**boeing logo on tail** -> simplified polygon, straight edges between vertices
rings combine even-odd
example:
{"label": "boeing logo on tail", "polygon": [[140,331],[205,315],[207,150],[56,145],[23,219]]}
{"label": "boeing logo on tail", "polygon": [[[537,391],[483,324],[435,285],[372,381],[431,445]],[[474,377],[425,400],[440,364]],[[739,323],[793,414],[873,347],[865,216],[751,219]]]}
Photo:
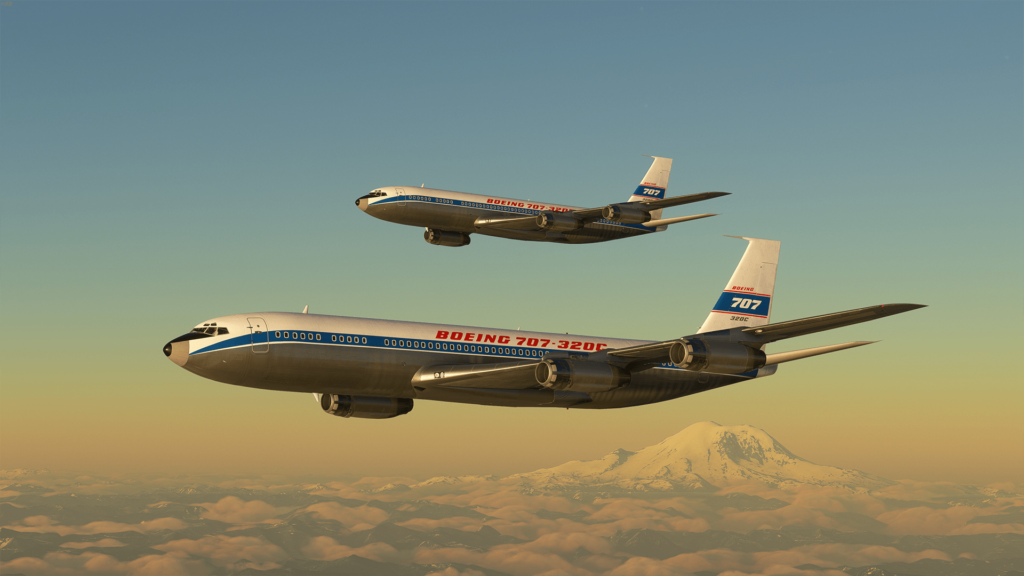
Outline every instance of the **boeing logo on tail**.
{"label": "boeing logo on tail", "polygon": [[431,244],[445,246],[464,246],[470,243],[472,233],[519,240],[540,241],[573,244],[600,242],[644,235],[666,230],[669,225],[714,216],[710,213],[670,218],[662,218],[662,209],[724,196],[727,192],[710,192],[665,198],[672,161],[668,158],[653,157],[652,165],[627,201],[594,208],[582,208],[538,201],[510,199],[418,187],[382,187],[356,200],[356,205],[367,214],[389,222],[425,228],[424,239]]}
{"label": "boeing logo on tail", "polygon": [[334,416],[382,419],[409,413],[418,399],[498,406],[586,408],[597,409],[626,407],[659,402],[774,374],[779,364],[872,343],[859,341],[767,354],[768,343],[877,319],[923,307],[916,304],[889,304],[769,324],[780,246],[777,241],[743,237],[749,243],[736,269],[698,333],[664,341],[647,341],[343,317],[273,312],[229,315],[209,320],[167,343],[163,351],[171,361],[189,371],[215,381],[261,389],[314,393],[323,411]]}

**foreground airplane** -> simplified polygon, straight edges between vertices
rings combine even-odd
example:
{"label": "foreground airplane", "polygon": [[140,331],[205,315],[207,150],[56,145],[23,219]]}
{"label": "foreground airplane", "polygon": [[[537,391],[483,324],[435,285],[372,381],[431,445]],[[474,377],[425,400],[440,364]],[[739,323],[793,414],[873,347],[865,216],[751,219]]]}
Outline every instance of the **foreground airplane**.
{"label": "foreground airplane", "polygon": [[386,221],[425,228],[424,239],[431,244],[445,246],[462,246],[470,244],[470,234],[475,233],[511,239],[575,244],[600,242],[664,231],[670,224],[709,217],[717,214],[705,214],[662,219],[662,209],[705,200],[730,194],[726,192],[710,192],[665,198],[672,162],[669,158],[653,157],[654,161],[641,183],[626,202],[588,209],[527,200],[521,200],[432,189],[405,187],[380,188],[356,200],[356,205],[367,214]]}
{"label": "foreground airplane", "polygon": [[888,304],[773,324],[769,324],[780,241],[745,238],[749,243],[740,263],[702,326],[695,335],[659,342],[316,315],[277,312],[230,315],[209,320],[165,345],[164,352],[173,362],[198,375],[224,383],[274,390],[315,393],[325,413],[344,417],[389,418],[410,412],[416,399],[503,406],[614,408],[654,403],[774,374],[777,364],[872,343],[855,342],[770,354],[763,351],[768,343],[893,315],[922,307],[917,304]]}

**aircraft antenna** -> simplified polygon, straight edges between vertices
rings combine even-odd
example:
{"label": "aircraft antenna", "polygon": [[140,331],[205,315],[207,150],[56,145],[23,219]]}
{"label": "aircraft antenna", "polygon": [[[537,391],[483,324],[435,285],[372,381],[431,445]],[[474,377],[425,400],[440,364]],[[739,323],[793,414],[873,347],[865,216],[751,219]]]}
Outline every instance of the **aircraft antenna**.
{"label": "aircraft antenna", "polygon": [[304,314],[308,314],[308,305],[306,305],[303,310],[302,313]]}

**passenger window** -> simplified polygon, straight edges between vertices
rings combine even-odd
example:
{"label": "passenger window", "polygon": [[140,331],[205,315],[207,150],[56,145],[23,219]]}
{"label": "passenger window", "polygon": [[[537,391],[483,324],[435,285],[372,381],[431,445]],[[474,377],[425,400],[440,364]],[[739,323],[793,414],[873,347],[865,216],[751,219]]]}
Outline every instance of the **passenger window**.
{"label": "passenger window", "polygon": [[276,338],[281,338],[281,333],[282,332],[278,331],[274,333]]}
{"label": "passenger window", "polygon": [[447,343],[443,343],[442,346],[444,350],[448,350],[448,345]]}
{"label": "passenger window", "polygon": [[337,336],[333,334],[331,338],[332,342],[336,342],[337,340]]}
{"label": "passenger window", "polygon": [[433,347],[434,347],[432,342],[428,342],[427,345],[428,349],[433,349]]}
{"label": "passenger window", "polygon": [[347,336],[346,339],[347,342],[350,343],[352,342],[352,338],[351,336]]}
{"label": "passenger window", "polygon": [[316,341],[320,341],[321,340],[321,336],[320,334],[316,334],[315,337]]}
{"label": "passenger window", "polygon": [[292,338],[294,339],[298,337],[296,332],[292,332],[291,335]]}
{"label": "passenger window", "polygon": [[365,337],[362,338],[362,343],[365,344],[367,343],[367,338]]}
{"label": "passenger window", "polygon": [[456,346],[458,351],[462,351],[462,346],[461,344],[457,344]]}
{"label": "passenger window", "polygon": [[403,340],[399,340],[399,346],[401,347],[405,347],[405,341]]}
{"label": "passenger window", "polygon": [[306,336],[306,334],[304,333],[300,333],[300,338],[304,340]]}
{"label": "passenger window", "polygon": [[419,343],[418,341],[414,341],[413,343],[413,347],[415,348],[419,348]]}

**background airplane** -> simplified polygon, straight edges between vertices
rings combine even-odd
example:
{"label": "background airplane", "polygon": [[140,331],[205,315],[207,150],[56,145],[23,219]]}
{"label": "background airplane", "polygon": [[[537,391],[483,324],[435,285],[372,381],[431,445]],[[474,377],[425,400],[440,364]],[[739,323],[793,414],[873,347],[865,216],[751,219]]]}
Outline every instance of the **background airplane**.
{"label": "background airplane", "polygon": [[662,209],[723,196],[728,192],[710,192],[665,198],[672,162],[671,158],[653,157],[654,161],[640,184],[626,202],[588,209],[528,200],[521,200],[432,189],[409,187],[394,187],[380,188],[356,200],[356,205],[367,214],[386,221],[425,228],[424,239],[431,244],[445,246],[462,246],[470,244],[470,234],[475,233],[520,240],[556,242],[574,244],[600,242],[664,231],[671,224],[709,217],[717,214],[704,214],[662,219]]}
{"label": "background airplane", "polygon": [[164,352],[173,362],[194,373],[219,382],[264,389],[315,393],[325,413],[346,417],[389,418],[410,412],[416,399],[504,406],[615,408],[659,402],[776,373],[777,364],[871,343],[853,342],[767,355],[764,347],[772,342],[867,321],[923,307],[916,304],[888,304],[773,324],[769,324],[780,241],[746,238],[749,244],[737,268],[700,329],[695,335],[659,342],[444,325],[290,313],[238,314],[211,319],[165,345]]}

